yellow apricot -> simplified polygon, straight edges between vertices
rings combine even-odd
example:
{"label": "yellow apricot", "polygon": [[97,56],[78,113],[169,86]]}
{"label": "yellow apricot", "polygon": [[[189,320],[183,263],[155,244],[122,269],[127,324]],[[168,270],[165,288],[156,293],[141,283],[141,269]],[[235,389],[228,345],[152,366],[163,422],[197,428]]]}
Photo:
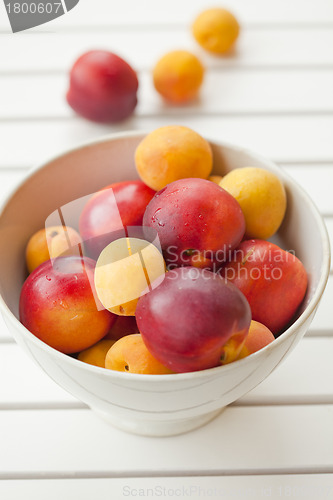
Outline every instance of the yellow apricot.
{"label": "yellow apricot", "polygon": [[158,191],[170,183],[177,180],[185,178],[196,177],[206,179],[211,174],[213,160],[211,148],[209,144],[201,135],[189,128],[182,126],[166,126],[157,129],[150,133],[141,141],[136,150],[135,155],[135,162],[138,173],[142,181],[151,188]]}
{"label": "yellow apricot", "polygon": [[[156,247],[147,241],[136,238],[121,238],[109,244],[101,253],[96,264],[94,280],[97,294],[99,299],[105,308],[117,315],[134,316],[136,307],[139,297],[143,294],[148,292],[149,288],[153,282],[156,286],[163,280],[165,272],[165,263],[162,255]],[[156,281],[158,277],[160,280]]]}
{"label": "yellow apricot", "polygon": [[231,49],[239,35],[240,28],[237,20],[233,14],[225,9],[221,8],[211,8],[200,13],[195,20],[192,27],[192,31],[195,39],[204,49],[215,54],[223,54],[227,52]]}
{"label": "yellow apricot", "polygon": [[44,229],[42,229],[33,234],[29,240],[26,249],[26,262],[29,273],[31,272],[42,263],[52,258],[68,255],[80,255],[81,250],[78,245],[82,243],[82,240],[79,234],[72,228],[68,226],[51,226]]}
{"label": "yellow apricot", "polygon": [[277,231],[284,217],[286,209],[287,201],[285,189],[280,179],[274,173],[264,169],[256,167],[236,168],[225,175],[219,185],[231,194],[239,203],[244,215],[246,224],[246,229],[245,234],[246,238],[268,239]]}
{"label": "yellow apricot", "polygon": [[173,372],[156,360],[148,350],[144,343],[140,334],[131,334],[116,341],[106,354],[105,363],[105,368],[117,371],[140,374],[171,374]]}
{"label": "yellow apricot", "polygon": [[193,99],[196,97],[203,81],[204,75],[204,68],[199,59],[193,54],[184,50],[176,50],[166,54],[158,61],[153,70],[153,81],[156,89],[165,99],[174,103],[183,103]]}
{"label": "yellow apricot", "polygon": [[101,367],[105,368],[105,361],[106,355],[109,350],[115,342],[115,340],[103,339],[91,347],[84,350],[79,353],[78,358],[81,361],[92,365]]}

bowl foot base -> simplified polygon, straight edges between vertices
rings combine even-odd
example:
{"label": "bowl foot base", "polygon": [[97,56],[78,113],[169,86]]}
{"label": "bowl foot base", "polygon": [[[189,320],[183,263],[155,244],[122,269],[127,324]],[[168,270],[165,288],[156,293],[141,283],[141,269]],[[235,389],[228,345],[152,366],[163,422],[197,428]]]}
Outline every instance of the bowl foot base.
{"label": "bowl foot base", "polygon": [[127,420],[102,411],[91,408],[99,417],[113,426],[123,431],[139,435],[161,437],[182,434],[193,430],[204,425],[213,419],[223,411],[225,407],[206,414],[190,418],[172,421],[168,420],[164,421],[159,421],[144,419],[135,419]]}

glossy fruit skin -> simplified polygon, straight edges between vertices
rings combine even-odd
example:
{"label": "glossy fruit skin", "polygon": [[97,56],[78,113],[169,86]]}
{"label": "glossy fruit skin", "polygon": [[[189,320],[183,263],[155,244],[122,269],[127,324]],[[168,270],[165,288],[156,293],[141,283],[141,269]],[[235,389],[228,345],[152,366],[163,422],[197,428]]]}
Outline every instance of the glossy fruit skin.
{"label": "glossy fruit skin", "polygon": [[189,178],[173,182],[157,193],[148,205],[144,215],[143,222],[144,227],[151,227],[157,231],[166,261],[169,267],[190,266],[205,268],[211,268],[222,265],[231,250],[237,246],[243,237],[245,229],[245,220],[239,204],[232,196],[216,184],[208,180],[196,178]]}
{"label": "glossy fruit skin", "polygon": [[82,211],[79,222],[79,228],[81,236],[84,242],[85,249],[88,255],[96,260],[102,251],[108,244],[116,239],[127,235],[126,228],[129,226],[141,226],[145,210],[148,204],[153,197],[155,192],[139,180],[132,180],[111,184],[98,192],[88,201]]}
{"label": "glossy fruit skin", "polygon": [[74,111],[87,119],[98,122],[116,122],[121,121],[130,116],[133,112],[137,104],[137,99],[138,81],[136,73],[128,63],[114,53],[102,50],[92,50],[81,55],[74,64],[70,72],[70,80],[69,89],[67,93],[67,101]]}
{"label": "glossy fruit skin", "polygon": [[167,273],[162,283],[147,294],[139,299],[136,312],[136,319],[143,339],[149,351],[164,365],[176,372],[187,372],[201,370],[218,366],[222,363],[232,362],[238,355],[249,329],[251,318],[251,313],[249,305],[243,294],[238,289],[210,271],[189,267],[175,269]]}
{"label": "glossy fruit skin", "polygon": [[50,260],[45,262],[33,271],[26,280],[21,291],[19,306],[20,321],[33,334],[52,347],[64,353],[73,353],[81,351],[91,346],[103,338],[110,329],[115,319],[114,315],[104,309],[98,301],[96,292],[93,288],[93,278],[95,263],[91,258],[70,256],[56,258],[53,262]]}
{"label": "glossy fruit skin", "polygon": [[234,257],[221,270],[221,275],[240,289],[246,297],[251,307],[253,319],[265,325],[276,335],[284,329],[294,317],[305,295],[307,288],[307,274],[303,265],[296,256],[265,240],[243,240],[234,253]]}

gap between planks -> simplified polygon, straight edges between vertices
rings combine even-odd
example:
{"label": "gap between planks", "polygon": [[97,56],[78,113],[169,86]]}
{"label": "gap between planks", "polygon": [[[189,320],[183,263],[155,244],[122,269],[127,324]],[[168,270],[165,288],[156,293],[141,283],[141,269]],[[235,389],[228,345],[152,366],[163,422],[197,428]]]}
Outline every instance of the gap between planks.
{"label": "gap between planks", "polygon": [[[252,400],[248,403],[246,400],[242,401],[242,398],[231,403],[226,407],[249,408],[260,408],[281,407],[318,406],[333,406],[333,395],[331,396],[320,396],[316,399],[311,396],[300,396],[298,400],[293,397],[287,397],[271,401],[263,401],[262,399]],[[86,404],[78,400],[67,402],[58,402],[41,404],[40,402],[12,403],[0,403],[0,413],[10,411],[64,411],[68,410],[75,411],[92,411]]]}
{"label": "gap between planks", "polygon": [[[188,29],[188,24],[183,22],[179,23],[174,23],[166,22],[164,23],[157,23],[125,24],[125,23],[93,25],[86,24],[76,25],[58,25],[52,30],[50,25],[48,30],[43,27],[36,27],[27,33],[19,33],[20,36],[34,36],[42,34],[71,34],[82,33],[86,34],[101,33],[110,33],[110,29],[114,32],[121,32],[128,31],[135,33],[151,31],[151,33],[165,31],[183,31]],[[318,21],[314,22],[270,22],[265,21],[261,22],[242,22],[242,31],[273,30],[284,30],[288,31],[301,30],[310,30],[326,29],[328,30],[333,28],[333,22],[322,22]],[[0,25],[0,35],[12,35],[12,31],[8,28],[7,30],[4,25]]]}
{"label": "gap between planks", "polygon": [[58,480],[65,479],[69,480],[86,479],[128,479],[147,478],[156,479],[161,478],[196,477],[194,478],[209,477],[225,477],[272,476],[292,476],[305,474],[315,476],[322,474],[333,474],[333,467],[322,467],[298,467],[270,469],[237,469],[211,470],[207,471],[199,469],[191,471],[183,470],[161,472],[152,470],[148,472],[144,471],[128,471],[121,473],[113,473],[107,470],[94,472],[86,471],[79,473],[75,471],[69,472],[65,471],[53,472],[22,472],[18,473],[4,472],[0,472],[0,481],[27,480],[50,480],[54,479]]}
{"label": "gap between planks", "polygon": [[151,478],[155,479],[162,478],[195,477],[197,478],[204,477],[256,476],[301,475],[305,474],[314,476],[322,474],[333,474],[333,466],[319,466],[315,467],[301,467],[279,468],[255,469],[235,469],[211,470],[207,471],[203,470],[195,471],[180,470],[158,471],[152,470],[148,472],[144,471],[130,471],[114,473],[108,470],[95,472],[88,470],[79,473],[75,471],[41,472],[35,472],[25,471],[17,473],[4,472],[0,472],[0,480],[33,480],[37,479],[41,480],[64,479],[70,480],[85,479],[111,479]]}
{"label": "gap between planks", "polygon": [[[247,72],[264,71],[270,72],[275,71],[286,72],[300,72],[305,71],[318,72],[330,70],[333,70],[333,64],[303,64],[299,65],[281,64],[274,64],[257,63],[244,66],[236,60],[230,60],[229,64],[225,64],[220,67],[213,66],[206,68],[210,73],[237,72]],[[52,70],[48,69],[41,69],[28,71],[26,70],[6,70],[2,71],[0,67],[0,75],[4,78],[9,77],[52,76],[63,76],[65,72],[59,69]],[[152,69],[144,66],[140,68],[140,72],[150,72]]]}
{"label": "gap between planks", "polygon": [[[312,110],[263,110],[257,111],[253,110],[243,111],[208,111],[186,108],[182,107],[181,109],[177,109],[171,108],[167,111],[158,111],[158,118],[169,120],[174,117],[179,117],[179,110],[185,119],[195,117],[196,119],[205,118],[254,118],[268,117],[277,118],[284,117],[293,118],[304,117],[308,118],[333,117],[333,110],[326,110],[322,109]],[[22,123],[54,122],[78,122],[83,119],[73,113],[66,116],[60,115],[24,116],[18,115],[14,117],[10,116],[0,116],[0,123],[14,123],[18,122]],[[144,120],[147,119],[156,119],[156,113],[148,112],[141,112],[139,117]],[[308,160],[310,163],[314,163],[314,160]],[[325,159],[325,162],[330,161]]]}

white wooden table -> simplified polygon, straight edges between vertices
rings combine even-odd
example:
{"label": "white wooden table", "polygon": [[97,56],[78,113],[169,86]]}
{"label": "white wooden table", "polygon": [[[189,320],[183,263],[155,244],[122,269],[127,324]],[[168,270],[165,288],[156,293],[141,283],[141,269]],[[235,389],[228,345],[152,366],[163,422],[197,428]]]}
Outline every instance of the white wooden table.
{"label": "white wooden table", "polygon": [[[128,129],[148,130],[171,123],[184,124],[213,139],[227,141],[250,148],[274,160],[303,186],[313,198],[324,216],[332,240],[333,233],[333,0],[226,0],[223,5],[233,10],[242,24],[242,32],[235,53],[225,59],[209,57],[197,47],[188,28],[195,15],[207,6],[205,0],[147,0],[97,1],[81,0],[77,7],[56,21],[20,34],[11,35],[3,3],[0,7],[0,196],[5,195],[30,167],[67,148],[107,133]],[[208,425],[185,435],[169,438],[147,438],[126,434],[108,426],[82,404],[53,383],[33,364],[13,341],[3,322],[0,327],[0,498],[4,500],[72,499],[155,497],[246,499],[279,498],[333,499],[333,277],[332,273],[312,328],[287,360],[261,385],[228,408]],[[90,48],[106,48],[123,56],[138,70],[140,81],[139,105],[134,117],[118,126],[99,126],[74,116],[64,100],[69,68],[78,55]],[[152,87],[150,69],[160,55],[169,50],[184,47],[199,53],[208,70],[200,102],[183,108],[171,108],[164,105]]]}

